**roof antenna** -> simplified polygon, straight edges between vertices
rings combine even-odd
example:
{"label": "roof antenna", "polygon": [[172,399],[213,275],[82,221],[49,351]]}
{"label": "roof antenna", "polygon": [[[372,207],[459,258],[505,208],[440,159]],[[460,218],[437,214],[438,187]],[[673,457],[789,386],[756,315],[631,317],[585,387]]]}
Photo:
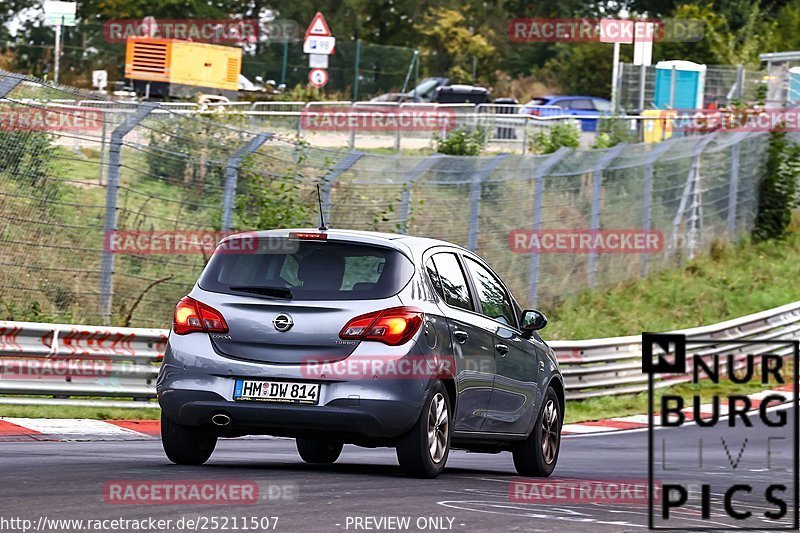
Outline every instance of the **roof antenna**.
{"label": "roof antenna", "polygon": [[329,229],[325,224],[322,205],[321,194],[320,187],[318,183],[316,185],[318,196],[319,209],[320,219],[320,225],[318,229],[321,231],[325,231]]}

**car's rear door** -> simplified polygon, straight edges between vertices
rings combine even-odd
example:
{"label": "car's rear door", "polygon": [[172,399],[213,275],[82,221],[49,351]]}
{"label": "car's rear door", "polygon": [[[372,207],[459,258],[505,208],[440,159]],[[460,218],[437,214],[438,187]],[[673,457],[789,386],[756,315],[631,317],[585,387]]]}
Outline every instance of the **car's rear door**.
{"label": "car's rear door", "polygon": [[457,397],[453,428],[457,431],[476,432],[482,428],[492,389],[495,369],[494,346],[494,337],[491,321],[475,313],[475,304],[458,254],[454,250],[436,252],[427,259],[425,265],[426,271],[435,289],[444,302],[441,307],[449,326],[454,362]]}

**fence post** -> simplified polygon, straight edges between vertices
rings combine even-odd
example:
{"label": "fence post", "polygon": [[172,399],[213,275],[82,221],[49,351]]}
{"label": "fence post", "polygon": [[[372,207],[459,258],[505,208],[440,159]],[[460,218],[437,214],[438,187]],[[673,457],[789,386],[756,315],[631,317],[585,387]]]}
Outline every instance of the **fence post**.
{"label": "fence post", "polygon": [[324,218],[328,224],[330,224],[329,217],[330,217],[331,195],[333,184],[338,177],[356,164],[363,156],[364,152],[353,152],[347,155],[334,166],[329,173],[324,176],[321,188],[321,201]]}
{"label": "fence post", "polygon": [[731,159],[731,174],[729,188],[729,196],[727,218],[727,227],[728,239],[733,241],[736,227],[737,206],[739,177],[740,151],[740,147],[741,139],[732,146]]}
{"label": "fence post", "polygon": [[468,243],[467,248],[474,252],[477,250],[477,238],[479,226],[479,211],[481,199],[481,190],[483,181],[507,158],[509,154],[501,154],[494,157],[476,173],[472,176],[470,192],[470,209],[468,235]]}
{"label": "fence post", "polygon": [[251,139],[247,144],[240,148],[230,157],[226,160],[225,169],[225,181],[222,212],[222,218],[221,227],[222,231],[229,231],[231,228],[238,178],[238,171],[242,161],[256,150],[267,141],[273,137],[273,133],[261,133]]}
{"label": "fence post", "polygon": [[[602,176],[603,170],[609,166],[618,155],[627,145],[627,143],[620,143],[610,149],[603,155],[593,173],[593,186],[590,225],[591,234],[593,235],[600,229],[600,203],[602,192]],[[594,287],[596,279],[597,263],[597,253],[593,248],[589,255],[589,262],[587,276],[588,285],[590,288]]]}
{"label": "fence post", "polygon": [[[643,197],[642,230],[648,232],[651,228],[651,217],[652,195],[653,186],[652,182],[655,164],[660,155],[672,146],[673,141],[663,141],[649,153],[644,172]],[[641,264],[640,275],[643,277],[647,275],[649,258],[649,252],[643,251],[641,257]]]}
{"label": "fence post", "polygon": [[[542,208],[544,193],[544,179],[550,171],[558,165],[572,150],[566,147],[562,147],[546,158],[539,166],[535,168],[533,177],[534,181],[533,231],[537,231],[541,230],[542,220]],[[528,306],[533,308],[537,305],[538,289],[539,254],[535,252],[531,253],[529,268],[529,281]]]}
{"label": "fence post", "polygon": [[129,132],[155,109],[160,105],[154,102],[145,102],[138,107],[134,113],[130,115],[112,132],[109,145],[109,167],[108,171],[103,242],[100,279],[100,309],[104,325],[110,325],[113,297],[113,281],[114,257],[107,240],[110,233],[116,230],[117,222],[117,209],[121,163],[121,149],[125,135]]}
{"label": "fence post", "polygon": [[411,189],[415,181],[423,174],[432,168],[443,156],[442,154],[434,154],[426,158],[416,165],[404,178],[402,182],[404,187],[401,198],[398,223],[398,231],[403,234],[407,234],[411,208]]}
{"label": "fence post", "polygon": [[[705,135],[693,146],[690,171],[687,176],[687,180],[684,186],[677,212],[673,220],[673,227],[669,245],[672,254],[677,245],[677,241],[680,230],[680,225],[690,198],[691,196],[693,203],[691,207],[694,213],[697,190],[699,186],[699,176],[700,162],[699,158],[706,145],[716,136],[716,132]],[[694,246],[690,241],[689,246],[690,250],[689,259],[693,258]],[[687,228],[687,237],[692,238],[693,228]],[[665,254],[665,260],[669,254]],[[693,219],[690,224],[695,222]]]}

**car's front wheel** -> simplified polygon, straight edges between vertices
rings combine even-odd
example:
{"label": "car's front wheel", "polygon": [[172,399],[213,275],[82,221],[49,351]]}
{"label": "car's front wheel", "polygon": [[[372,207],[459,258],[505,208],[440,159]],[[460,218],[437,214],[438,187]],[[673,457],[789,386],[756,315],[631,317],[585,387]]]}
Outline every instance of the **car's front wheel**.
{"label": "car's front wheel", "polygon": [[513,451],[513,457],[515,468],[520,475],[539,477],[547,477],[551,475],[556,465],[560,449],[561,433],[561,426],[563,419],[558,398],[553,388],[548,388],[544,401],[543,407],[529,437],[517,445]]}
{"label": "car's front wheel", "polygon": [[306,463],[317,464],[331,464],[335,462],[341,454],[343,447],[343,443],[339,441],[319,440],[313,439],[297,438],[296,443],[297,449],[301,457]]}
{"label": "car's front wheel", "polygon": [[187,426],[178,424],[169,419],[162,412],[161,419],[161,431],[162,445],[169,460],[175,464],[184,465],[200,465],[206,462],[214,451],[218,438],[216,433],[213,429],[202,427]]}
{"label": "car's front wheel", "polygon": [[444,468],[448,457],[451,435],[451,423],[452,415],[449,397],[442,383],[437,381],[427,398],[420,417],[411,430],[403,436],[396,449],[398,460],[402,471],[410,476],[425,478],[436,478]]}

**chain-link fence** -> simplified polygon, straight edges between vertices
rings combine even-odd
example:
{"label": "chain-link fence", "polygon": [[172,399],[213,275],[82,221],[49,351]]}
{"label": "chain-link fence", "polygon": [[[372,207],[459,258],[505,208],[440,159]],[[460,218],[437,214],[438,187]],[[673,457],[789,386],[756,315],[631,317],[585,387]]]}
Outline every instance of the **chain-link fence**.
{"label": "chain-link fence", "polygon": [[[608,286],[684,261],[720,238],[737,239],[752,228],[767,136],[761,133],[720,133],[598,150],[562,149],[549,155],[527,156],[504,153],[478,157],[382,155],[365,151],[322,149],[265,130],[251,131],[241,114],[218,112],[201,116],[158,104],[118,104],[75,89],[49,86],[36,80],[0,71],[0,316],[5,319],[144,326],[167,326],[175,302],[189,290],[209,255],[209,248],[156,248],[154,233],[197,239],[222,231],[317,226],[316,185],[321,186],[323,207],[330,227],[398,232],[444,239],[477,251],[504,278],[524,305],[549,306],[586,288]],[[616,230],[662,232],[662,246],[632,253],[534,248],[517,249],[514,234],[555,231],[589,232]],[[86,99],[80,106],[62,103]]]}
{"label": "chain-link fence", "polygon": [[[410,90],[418,80],[419,65],[412,63],[415,52],[412,48],[383,45],[340,38],[336,41],[335,53],[329,56],[329,81],[322,93],[358,99],[403,89]],[[121,21],[115,28],[112,21],[105,24],[80,24],[63,28],[60,80],[64,83],[90,88],[92,70],[107,70],[110,82],[119,85],[124,81],[125,47],[124,35],[131,30],[133,21]],[[286,85],[288,90],[298,86],[306,87],[308,83],[309,57],[304,51],[300,25],[293,21],[276,21],[275,25],[285,29],[294,25],[294,33],[284,31],[282,35],[271,36],[264,22],[260,31],[261,39],[252,45],[224,41],[217,44],[243,47],[242,72],[251,82],[258,77]],[[25,35],[5,44],[4,48],[13,52],[9,59],[19,70],[52,80],[54,75],[54,28],[40,27],[30,35]]]}
{"label": "chain-link fence", "polygon": [[[736,101],[745,102],[753,102],[767,97],[767,86],[764,73],[746,69],[742,66],[726,65],[708,65],[702,76],[702,103],[696,108],[705,108],[710,106],[721,107],[726,106]],[[658,108],[662,109],[682,107],[679,105],[669,105],[669,100],[657,106],[655,102],[656,98],[656,81],[658,69],[656,65],[643,66],[621,63],[618,81],[618,108],[630,112],[640,112],[644,110]],[[669,88],[678,103],[681,98],[674,96],[676,90],[686,90],[686,81],[681,81]],[[670,75],[667,80],[678,77]]]}

